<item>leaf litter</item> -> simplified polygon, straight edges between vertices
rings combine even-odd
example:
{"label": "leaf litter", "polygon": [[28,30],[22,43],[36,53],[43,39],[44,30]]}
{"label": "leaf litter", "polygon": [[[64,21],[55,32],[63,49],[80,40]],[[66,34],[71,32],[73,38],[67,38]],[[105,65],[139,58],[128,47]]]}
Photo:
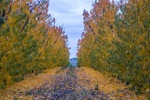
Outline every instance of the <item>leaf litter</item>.
{"label": "leaf litter", "polygon": [[90,68],[85,67],[77,68],[69,68],[63,69],[59,67],[48,70],[47,70],[43,73],[36,76],[32,75],[30,75],[26,76],[25,80],[22,81],[14,84],[6,89],[7,90],[0,91],[0,100],[149,100],[143,95],[135,95],[135,93],[130,90],[129,91],[129,86],[127,86],[116,79],[109,76],[109,75],[98,72]]}

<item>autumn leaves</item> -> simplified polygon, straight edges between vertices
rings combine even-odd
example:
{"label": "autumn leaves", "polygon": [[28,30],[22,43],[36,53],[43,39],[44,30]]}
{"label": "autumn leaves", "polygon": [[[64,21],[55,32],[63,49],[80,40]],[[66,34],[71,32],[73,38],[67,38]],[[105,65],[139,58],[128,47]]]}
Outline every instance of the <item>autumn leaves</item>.
{"label": "autumn leaves", "polygon": [[[78,65],[81,66],[91,67],[99,71],[106,72],[110,72],[112,76],[116,77],[127,84],[131,84],[133,89],[138,93],[143,93],[148,94],[150,91],[149,86],[150,88],[150,69],[149,64],[150,60],[149,56],[150,54],[149,49],[150,13],[150,0],[130,0],[127,2],[122,1],[118,4],[113,3],[108,0],[99,0],[93,4],[93,8],[90,12],[84,11],[83,15],[84,17],[84,31],[82,34],[82,38],[78,44]],[[45,69],[54,67],[59,66],[64,66],[68,64],[69,55],[68,48],[66,45],[67,40],[67,36],[65,36],[62,27],[55,26],[55,19],[48,14],[48,0],[0,0],[0,88],[3,89],[8,85],[13,83],[24,79],[24,75],[31,73],[37,74],[41,72]]]}
{"label": "autumn leaves", "polygon": [[4,20],[0,22],[0,89],[3,89],[10,84],[24,79],[24,75],[28,74],[29,73],[33,73],[37,74],[41,72],[45,69],[54,67],[59,66],[65,66],[68,64],[69,54],[68,48],[66,45],[67,40],[67,36],[65,36],[62,27],[55,26],[55,19],[51,17],[52,16],[48,14],[48,6],[49,0],[14,0],[4,0],[0,1],[1,8],[0,9],[0,20]]}
{"label": "autumn leaves", "polygon": [[83,15],[84,17],[84,31],[82,35],[82,39],[80,41],[79,39],[78,50],[78,62],[79,66],[82,66],[91,67],[102,72],[109,72],[113,75],[112,76],[116,77],[127,84],[131,84],[132,85],[132,89],[136,91],[138,93],[142,93],[149,94],[150,90],[149,88],[150,86],[150,68],[149,64],[150,60],[149,45],[149,41],[150,11],[149,7],[150,5],[150,1],[148,0],[130,0],[127,2],[121,0],[120,3],[116,4],[112,1],[111,3],[109,0],[99,0],[93,4],[93,8],[90,12],[84,11]]}

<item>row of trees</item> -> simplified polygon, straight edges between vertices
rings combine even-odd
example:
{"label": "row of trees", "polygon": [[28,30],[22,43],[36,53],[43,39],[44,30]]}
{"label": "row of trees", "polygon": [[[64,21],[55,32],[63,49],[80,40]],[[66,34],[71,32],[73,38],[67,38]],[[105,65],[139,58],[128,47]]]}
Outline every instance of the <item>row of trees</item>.
{"label": "row of trees", "polygon": [[67,45],[67,36],[65,36],[62,27],[59,27],[55,26],[55,19],[51,17],[52,16],[48,14],[48,5],[49,0],[0,0],[0,89],[4,89],[7,86],[13,83],[24,79],[24,75],[26,74],[33,73],[37,74],[41,72],[42,72],[42,70],[58,66],[65,66],[68,64],[69,58],[69,53]]}
{"label": "row of trees", "polygon": [[91,67],[95,69],[96,70],[103,72],[108,72],[112,74],[112,76],[116,77],[127,84],[131,84],[133,89],[138,93],[144,93],[149,94],[150,92],[150,38],[150,7],[150,0],[130,0],[126,1],[122,0],[117,4],[113,1],[105,0],[99,0],[93,4],[93,8],[90,12],[90,13],[85,10],[83,14],[84,18],[84,31],[82,34],[82,38],[83,39],[79,40],[78,47],[78,65],[80,66]]}

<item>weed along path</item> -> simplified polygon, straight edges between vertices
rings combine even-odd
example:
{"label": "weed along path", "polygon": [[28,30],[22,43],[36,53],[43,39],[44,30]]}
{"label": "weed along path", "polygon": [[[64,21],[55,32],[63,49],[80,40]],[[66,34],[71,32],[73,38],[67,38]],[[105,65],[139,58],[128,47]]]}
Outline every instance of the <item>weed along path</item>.
{"label": "weed along path", "polygon": [[44,71],[44,73],[42,73],[36,76],[32,75],[29,75],[24,78],[26,79],[22,81],[14,84],[6,89],[7,90],[0,91],[0,100],[149,100],[143,95],[138,95],[140,96],[135,95],[135,93],[129,90],[129,87],[117,80],[107,75],[104,75],[92,69],[83,67],[81,68],[58,68],[60,67]]}

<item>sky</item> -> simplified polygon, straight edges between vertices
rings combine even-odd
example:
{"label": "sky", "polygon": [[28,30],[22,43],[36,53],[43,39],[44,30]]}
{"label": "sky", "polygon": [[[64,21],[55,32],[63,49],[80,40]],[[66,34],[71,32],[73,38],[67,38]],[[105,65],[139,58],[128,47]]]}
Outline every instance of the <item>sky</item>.
{"label": "sky", "polygon": [[77,49],[77,45],[78,41],[81,37],[81,33],[82,33],[84,28],[82,27],[84,26],[83,22],[83,18],[82,13],[83,15],[83,10],[86,9],[87,11],[91,11],[89,10],[93,8],[92,7],[93,0],[50,0],[49,8],[49,12],[56,20],[56,25],[63,26],[64,32],[65,30],[65,35],[69,36],[68,37],[68,47],[71,47],[70,52],[70,58],[76,57]]}

